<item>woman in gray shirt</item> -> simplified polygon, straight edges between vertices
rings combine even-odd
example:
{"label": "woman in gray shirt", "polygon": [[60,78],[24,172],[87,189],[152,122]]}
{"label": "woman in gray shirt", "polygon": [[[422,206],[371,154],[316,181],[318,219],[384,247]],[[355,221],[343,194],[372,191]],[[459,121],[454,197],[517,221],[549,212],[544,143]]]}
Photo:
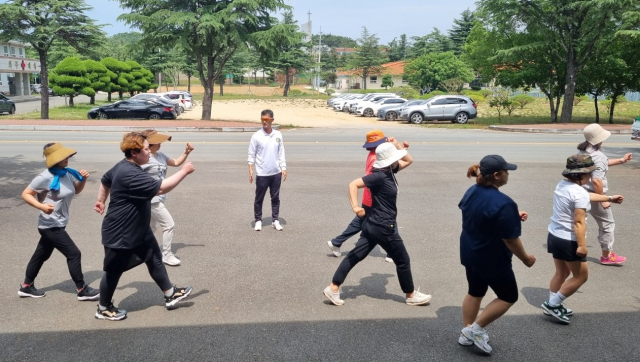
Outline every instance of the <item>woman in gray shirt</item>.
{"label": "woman in gray shirt", "polygon": [[66,257],[69,272],[76,286],[78,300],[98,300],[99,292],[85,284],[81,267],[81,252],[67,233],[65,229],[69,218],[69,207],[74,195],[78,194],[83,190],[89,174],[86,170],[77,171],[68,167],[69,158],[76,154],[75,150],[65,147],[59,143],[50,143],[44,146],[44,153],[47,169],[37,175],[23,192],[22,197],[26,203],[41,211],[38,220],[38,230],[41,236],[39,243],[27,266],[26,275],[18,293],[19,297],[28,297],[37,298],[44,297],[45,293],[37,290],[34,285],[34,281],[45,261],[49,259],[54,249],[58,250]]}

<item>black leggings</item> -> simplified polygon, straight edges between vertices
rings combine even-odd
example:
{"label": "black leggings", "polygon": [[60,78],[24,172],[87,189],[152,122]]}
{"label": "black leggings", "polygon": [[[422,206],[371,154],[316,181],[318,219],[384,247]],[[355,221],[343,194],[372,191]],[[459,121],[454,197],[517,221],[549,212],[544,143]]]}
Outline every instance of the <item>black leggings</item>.
{"label": "black leggings", "polygon": [[105,307],[110,305],[120,278],[124,272],[145,262],[150,275],[163,292],[172,288],[172,286],[165,267],[162,261],[162,253],[155,238],[147,241],[142,245],[133,249],[113,249],[105,247],[104,273],[100,285],[100,305]]}
{"label": "black leggings", "polygon": [[54,227],[56,228],[38,229],[41,236],[36,249],[27,266],[24,284],[32,284],[36,278],[42,266],[51,256],[54,249],[58,250],[67,258],[67,265],[72,279],[78,289],[82,289],[85,284],[81,267],[81,253],[80,251],[63,227]]}
{"label": "black leggings", "polygon": [[484,297],[490,286],[491,288],[499,299],[512,304],[517,302],[518,298],[518,288],[513,270],[505,271],[504,275],[496,276],[489,276],[483,273],[483,269],[471,267],[466,267],[466,275],[469,286],[468,289],[468,294],[474,297],[480,298]]}
{"label": "black leggings", "polygon": [[378,244],[384,249],[395,264],[398,277],[402,291],[406,293],[410,293],[414,292],[414,286],[410,266],[410,259],[402,240],[396,229],[378,225],[365,221],[362,226],[362,233],[358,241],[355,246],[342,261],[335,273],[332,282],[337,285],[341,285],[352,268],[366,257]]}

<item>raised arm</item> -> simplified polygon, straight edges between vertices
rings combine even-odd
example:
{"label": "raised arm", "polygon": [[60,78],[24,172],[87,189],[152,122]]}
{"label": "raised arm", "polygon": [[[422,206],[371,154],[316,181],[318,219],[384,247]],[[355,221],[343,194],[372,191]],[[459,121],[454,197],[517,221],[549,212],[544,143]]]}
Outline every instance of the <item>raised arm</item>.
{"label": "raised arm", "polygon": [[188,162],[183,165],[182,169],[170,177],[163,180],[157,195],[162,195],[168,193],[176,187],[184,178],[195,170],[194,165],[190,162]]}
{"label": "raised arm", "polygon": [[184,153],[182,155],[175,159],[171,158],[167,160],[167,165],[169,166],[176,167],[180,166],[187,160],[188,156],[194,149],[194,148],[191,143],[187,143],[185,149]]}
{"label": "raised arm", "polygon": [[83,179],[82,181],[74,182],[75,195],[76,194],[78,194],[82,192],[86,184],[87,178],[88,180],[89,175],[88,171],[84,170],[80,170],[79,172]]}
{"label": "raised arm", "polygon": [[413,160],[411,155],[410,155],[408,151],[409,144],[406,140],[401,144],[393,137],[389,137],[388,140],[390,142],[399,150],[407,150],[407,154],[401,159],[397,162],[399,166],[398,171],[402,170],[412,164]]}

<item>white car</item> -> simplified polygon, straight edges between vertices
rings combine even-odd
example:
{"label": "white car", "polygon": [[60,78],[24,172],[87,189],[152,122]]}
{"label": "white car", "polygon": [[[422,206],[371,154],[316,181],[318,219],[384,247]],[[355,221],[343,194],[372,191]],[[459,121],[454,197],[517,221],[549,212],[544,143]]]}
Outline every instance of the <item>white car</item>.
{"label": "white car", "polygon": [[340,111],[344,110],[345,105],[350,101],[360,99],[361,99],[365,96],[360,94],[361,95],[351,95],[342,99],[336,100],[333,102],[333,106],[334,110]]}
{"label": "white car", "polygon": [[158,93],[166,98],[167,98],[180,102],[182,106],[182,108],[187,109],[191,109],[193,106],[193,100],[190,93],[182,91],[170,91],[163,93]]}
{"label": "white car", "polygon": [[362,105],[371,103],[376,102],[382,99],[391,98],[399,98],[397,95],[393,94],[377,94],[369,98],[365,98],[357,102],[351,104],[350,113],[356,113],[358,109],[358,108],[362,107]]}
{"label": "white car", "polygon": [[382,98],[377,101],[373,102],[366,102],[359,104],[357,108],[355,114],[370,117],[377,116],[378,110],[383,107],[392,105],[396,105],[401,104],[406,102],[406,99],[402,98],[397,98],[394,97],[390,98]]}

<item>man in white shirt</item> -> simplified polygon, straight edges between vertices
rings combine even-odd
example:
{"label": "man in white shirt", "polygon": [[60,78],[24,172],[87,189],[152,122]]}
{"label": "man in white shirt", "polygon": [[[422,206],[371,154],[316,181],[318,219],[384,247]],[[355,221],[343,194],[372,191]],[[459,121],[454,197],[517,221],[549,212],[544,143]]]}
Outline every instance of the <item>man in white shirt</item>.
{"label": "man in white shirt", "polygon": [[278,219],[280,202],[279,195],[281,181],[286,180],[287,175],[286,166],[285,153],[282,134],[278,131],[272,128],[272,123],[274,119],[273,111],[266,109],[261,112],[262,129],[253,134],[250,143],[248,151],[249,182],[253,183],[253,166],[255,163],[256,173],[256,193],[254,205],[255,230],[259,232],[262,228],[262,204],[268,188],[270,192],[272,209],[272,225],[277,231],[282,231],[283,229]]}

